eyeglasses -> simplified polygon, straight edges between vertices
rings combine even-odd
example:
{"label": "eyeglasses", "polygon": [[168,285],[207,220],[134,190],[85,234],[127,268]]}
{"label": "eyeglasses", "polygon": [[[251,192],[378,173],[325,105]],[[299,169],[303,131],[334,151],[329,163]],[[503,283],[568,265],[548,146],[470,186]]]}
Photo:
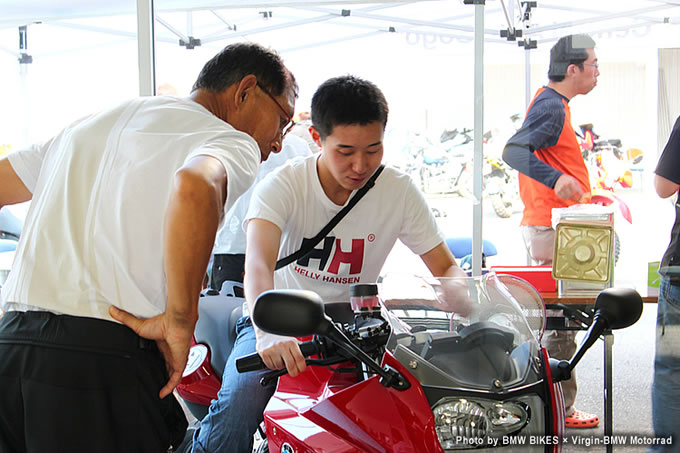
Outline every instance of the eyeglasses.
{"label": "eyeglasses", "polygon": [[590,63],[583,63],[583,65],[588,66],[595,67],[593,68],[599,69],[599,64],[597,63],[592,64]]}
{"label": "eyeglasses", "polygon": [[286,120],[280,127],[281,135],[282,139],[287,135],[296,123],[292,119],[292,118],[286,111],[283,107],[271,93],[266,89],[258,83],[257,86],[276,104],[283,114],[283,115]]}

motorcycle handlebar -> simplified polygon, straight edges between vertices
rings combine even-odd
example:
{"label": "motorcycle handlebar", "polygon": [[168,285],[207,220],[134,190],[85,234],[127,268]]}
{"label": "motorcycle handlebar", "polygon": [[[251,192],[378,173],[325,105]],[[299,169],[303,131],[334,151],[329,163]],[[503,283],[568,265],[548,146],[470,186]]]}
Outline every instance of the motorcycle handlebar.
{"label": "motorcycle handlebar", "polygon": [[[236,359],[236,367],[238,372],[242,373],[264,369],[267,367],[258,353],[254,353]],[[317,341],[313,340],[305,342],[299,343],[299,345],[301,352],[304,357],[308,357],[312,355],[319,354],[319,345]]]}

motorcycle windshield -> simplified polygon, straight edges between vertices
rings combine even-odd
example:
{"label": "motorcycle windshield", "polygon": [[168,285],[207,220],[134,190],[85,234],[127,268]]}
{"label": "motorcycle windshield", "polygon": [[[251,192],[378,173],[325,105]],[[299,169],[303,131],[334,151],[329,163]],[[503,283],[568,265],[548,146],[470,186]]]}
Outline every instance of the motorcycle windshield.
{"label": "motorcycle windshield", "polygon": [[437,278],[390,274],[382,280],[380,293],[383,300],[383,315],[391,325],[392,330],[387,346],[390,351],[423,385],[445,387],[461,387],[485,390],[498,390],[512,388],[525,384],[538,350],[540,337],[545,326],[545,313],[541,297],[533,287],[521,279],[489,273],[482,276],[462,278]]}

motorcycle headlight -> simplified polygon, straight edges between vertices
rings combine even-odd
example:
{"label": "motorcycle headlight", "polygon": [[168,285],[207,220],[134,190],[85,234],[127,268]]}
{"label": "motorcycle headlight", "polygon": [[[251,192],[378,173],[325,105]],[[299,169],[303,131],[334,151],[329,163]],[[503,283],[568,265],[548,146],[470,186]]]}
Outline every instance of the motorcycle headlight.
{"label": "motorcycle headlight", "polygon": [[513,434],[522,429],[527,423],[529,418],[528,407],[523,403],[507,401],[502,402],[480,399],[471,399],[448,397],[441,400],[433,406],[436,433],[442,446],[445,450],[454,450],[475,447],[483,447],[487,445],[490,437],[496,438]]}

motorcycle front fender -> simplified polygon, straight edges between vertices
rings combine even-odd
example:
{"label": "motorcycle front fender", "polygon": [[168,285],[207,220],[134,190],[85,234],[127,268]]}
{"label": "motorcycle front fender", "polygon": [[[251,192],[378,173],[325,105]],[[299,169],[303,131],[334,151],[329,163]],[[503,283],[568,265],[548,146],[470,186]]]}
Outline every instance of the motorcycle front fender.
{"label": "motorcycle front fender", "polygon": [[617,206],[620,212],[626,221],[632,224],[632,215],[630,209],[626,203],[619,197],[613,193],[609,192],[604,193],[600,192],[594,192],[591,197],[591,203],[598,204],[605,206],[613,205]]}

